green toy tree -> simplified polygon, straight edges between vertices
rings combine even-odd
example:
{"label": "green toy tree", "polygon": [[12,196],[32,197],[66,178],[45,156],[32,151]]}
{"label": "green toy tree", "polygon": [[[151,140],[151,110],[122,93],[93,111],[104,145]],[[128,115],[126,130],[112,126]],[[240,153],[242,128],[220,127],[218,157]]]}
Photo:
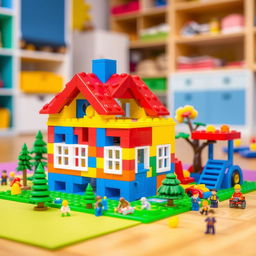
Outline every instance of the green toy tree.
{"label": "green toy tree", "polygon": [[45,202],[47,202],[52,201],[52,200],[49,195],[50,194],[48,189],[47,180],[44,168],[42,163],[39,163],[37,168],[34,174],[32,182],[33,183],[32,188],[31,194],[30,201],[35,203],[37,204],[34,208],[35,210],[40,211],[46,210],[48,208],[45,206]]}
{"label": "green toy tree", "polygon": [[173,201],[174,200],[180,199],[184,197],[185,193],[185,192],[182,186],[180,186],[180,181],[177,179],[175,174],[174,173],[171,173],[167,174],[165,179],[162,181],[162,185],[159,187],[158,192],[158,197],[161,198],[167,199],[167,206],[174,206]]}
{"label": "green toy tree", "polygon": [[34,143],[32,148],[30,152],[31,154],[35,154],[34,155],[32,159],[33,159],[32,165],[33,165],[35,169],[33,170],[36,170],[40,162],[41,164],[42,162],[43,167],[47,165],[47,163],[43,160],[47,160],[47,158],[43,155],[47,153],[47,146],[46,148],[47,143],[43,140],[43,136],[41,132],[42,131],[38,131],[37,135],[36,135]]}
{"label": "green toy tree", "polygon": [[93,189],[90,183],[87,186],[85,193],[85,196],[84,197],[86,206],[84,206],[88,209],[92,209],[93,207],[93,205],[96,201],[96,197],[93,191]]}
{"label": "green toy tree", "polygon": [[23,187],[24,189],[28,188],[27,185],[27,170],[31,170],[32,167],[30,161],[32,159],[30,155],[26,144],[24,143],[22,147],[22,149],[19,155],[18,160],[18,167],[15,169],[18,171],[22,171],[23,175]]}
{"label": "green toy tree", "polygon": [[188,144],[192,147],[194,155],[193,158],[193,163],[192,167],[190,171],[194,172],[195,173],[201,173],[202,169],[202,157],[201,157],[203,149],[210,144],[216,142],[214,141],[206,141],[202,143],[201,142],[200,140],[195,140],[191,139],[191,136],[192,132],[197,131],[198,127],[206,126],[206,124],[198,122],[192,122],[192,120],[196,118],[198,114],[198,113],[194,107],[189,105],[187,105],[179,108],[176,110],[176,114],[175,118],[179,123],[183,123],[187,124],[188,128],[189,128],[190,134],[181,132],[174,137],[177,139],[181,138],[188,142]]}

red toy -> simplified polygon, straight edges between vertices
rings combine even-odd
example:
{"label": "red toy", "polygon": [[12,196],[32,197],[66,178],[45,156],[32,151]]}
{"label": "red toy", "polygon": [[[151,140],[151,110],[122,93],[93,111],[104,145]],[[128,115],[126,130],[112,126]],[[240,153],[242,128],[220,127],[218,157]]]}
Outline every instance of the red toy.
{"label": "red toy", "polygon": [[246,207],[246,203],[245,198],[241,192],[240,189],[241,191],[241,186],[238,184],[237,183],[234,187],[235,191],[231,198],[230,197],[229,203],[229,207],[232,208],[239,208],[239,207],[243,209],[247,208]]}

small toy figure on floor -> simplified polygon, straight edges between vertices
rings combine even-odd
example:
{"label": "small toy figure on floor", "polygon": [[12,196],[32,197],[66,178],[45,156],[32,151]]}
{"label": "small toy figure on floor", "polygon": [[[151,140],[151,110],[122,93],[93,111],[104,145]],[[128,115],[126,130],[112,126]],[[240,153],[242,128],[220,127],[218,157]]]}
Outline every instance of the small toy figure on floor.
{"label": "small toy figure on floor", "polygon": [[207,228],[205,234],[213,234],[214,236],[215,232],[215,226],[216,220],[214,216],[215,213],[213,209],[209,210],[209,215],[205,220],[206,223],[207,221]]}
{"label": "small toy figure on floor", "polygon": [[102,197],[100,196],[96,196],[95,211],[95,216],[102,216],[103,212],[103,210]]}
{"label": "small toy figure on floor", "polygon": [[229,207],[232,208],[238,208],[245,209],[246,207],[246,201],[244,196],[241,191],[241,186],[240,184],[236,184],[234,187],[235,192],[233,194],[229,201]]}
{"label": "small toy figure on floor", "polygon": [[10,172],[9,183],[11,184],[15,178],[15,173],[14,172]]}
{"label": "small toy figure on floor", "polygon": [[192,207],[192,211],[199,211],[199,205],[200,201],[199,194],[196,190],[193,194],[192,198],[191,196]]}
{"label": "small toy figure on floor", "polygon": [[70,211],[70,207],[68,206],[68,202],[67,200],[63,200],[62,202],[62,206],[60,210],[61,212],[61,216],[63,217],[67,216],[71,216]]}
{"label": "small toy figure on floor", "polygon": [[19,179],[18,177],[14,179],[10,186],[11,186],[11,195],[17,195],[21,194],[21,190],[20,177]]}
{"label": "small toy figure on floor", "polygon": [[214,189],[211,190],[211,196],[207,199],[210,200],[210,207],[213,208],[218,208],[219,197],[217,195],[217,191]]}
{"label": "small toy figure on floor", "polygon": [[141,208],[142,209],[151,210],[151,205],[145,197],[142,197],[140,200],[142,205]]}
{"label": "small toy figure on floor", "polygon": [[241,185],[237,184],[234,186],[235,193],[234,191],[232,198],[236,199],[240,199],[239,200],[243,198],[243,195],[241,191]]}
{"label": "small toy figure on floor", "polygon": [[118,207],[114,210],[116,211],[123,214],[124,215],[130,214],[134,212],[134,207],[131,207],[129,202],[122,197],[119,200],[119,202]]}
{"label": "small toy figure on floor", "polygon": [[8,178],[7,171],[5,170],[2,171],[1,180],[1,185],[7,185],[7,180]]}
{"label": "small toy figure on floor", "polygon": [[209,207],[208,201],[206,200],[205,199],[202,203],[202,207],[200,212],[202,216],[204,214],[207,215],[208,215]]}

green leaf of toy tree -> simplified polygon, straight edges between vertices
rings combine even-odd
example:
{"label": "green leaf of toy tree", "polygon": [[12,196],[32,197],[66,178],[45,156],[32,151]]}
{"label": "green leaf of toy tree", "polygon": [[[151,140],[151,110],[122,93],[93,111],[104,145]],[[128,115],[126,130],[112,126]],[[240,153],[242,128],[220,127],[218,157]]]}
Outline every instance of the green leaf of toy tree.
{"label": "green leaf of toy tree", "polygon": [[181,132],[179,133],[174,137],[177,139],[181,138],[186,139],[190,137],[190,134]]}
{"label": "green leaf of toy tree", "polygon": [[86,205],[91,205],[92,207],[92,204],[96,202],[96,197],[93,191],[93,189],[90,183],[87,186],[84,197]]}
{"label": "green leaf of toy tree", "polygon": [[204,126],[205,128],[206,124],[205,123],[197,122],[193,122],[193,124],[195,124],[197,126]]}

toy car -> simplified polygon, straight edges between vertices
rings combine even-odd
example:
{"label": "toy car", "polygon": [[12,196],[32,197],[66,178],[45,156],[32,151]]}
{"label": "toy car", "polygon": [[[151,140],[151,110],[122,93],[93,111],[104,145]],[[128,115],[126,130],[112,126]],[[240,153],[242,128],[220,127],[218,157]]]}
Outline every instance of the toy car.
{"label": "toy car", "polygon": [[123,214],[124,215],[132,214],[134,211],[134,207],[128,206],[130,207],[126,207],[119,210],[118,212]]}
{"label": "toy car", "polygon": [[237,208],[241,207],[239,208],[244,209],[246,208],[246,201],[244,197],[240,198],[234,197],[232,198],[230,198],[229,203],[229,207],[232,208]]}

